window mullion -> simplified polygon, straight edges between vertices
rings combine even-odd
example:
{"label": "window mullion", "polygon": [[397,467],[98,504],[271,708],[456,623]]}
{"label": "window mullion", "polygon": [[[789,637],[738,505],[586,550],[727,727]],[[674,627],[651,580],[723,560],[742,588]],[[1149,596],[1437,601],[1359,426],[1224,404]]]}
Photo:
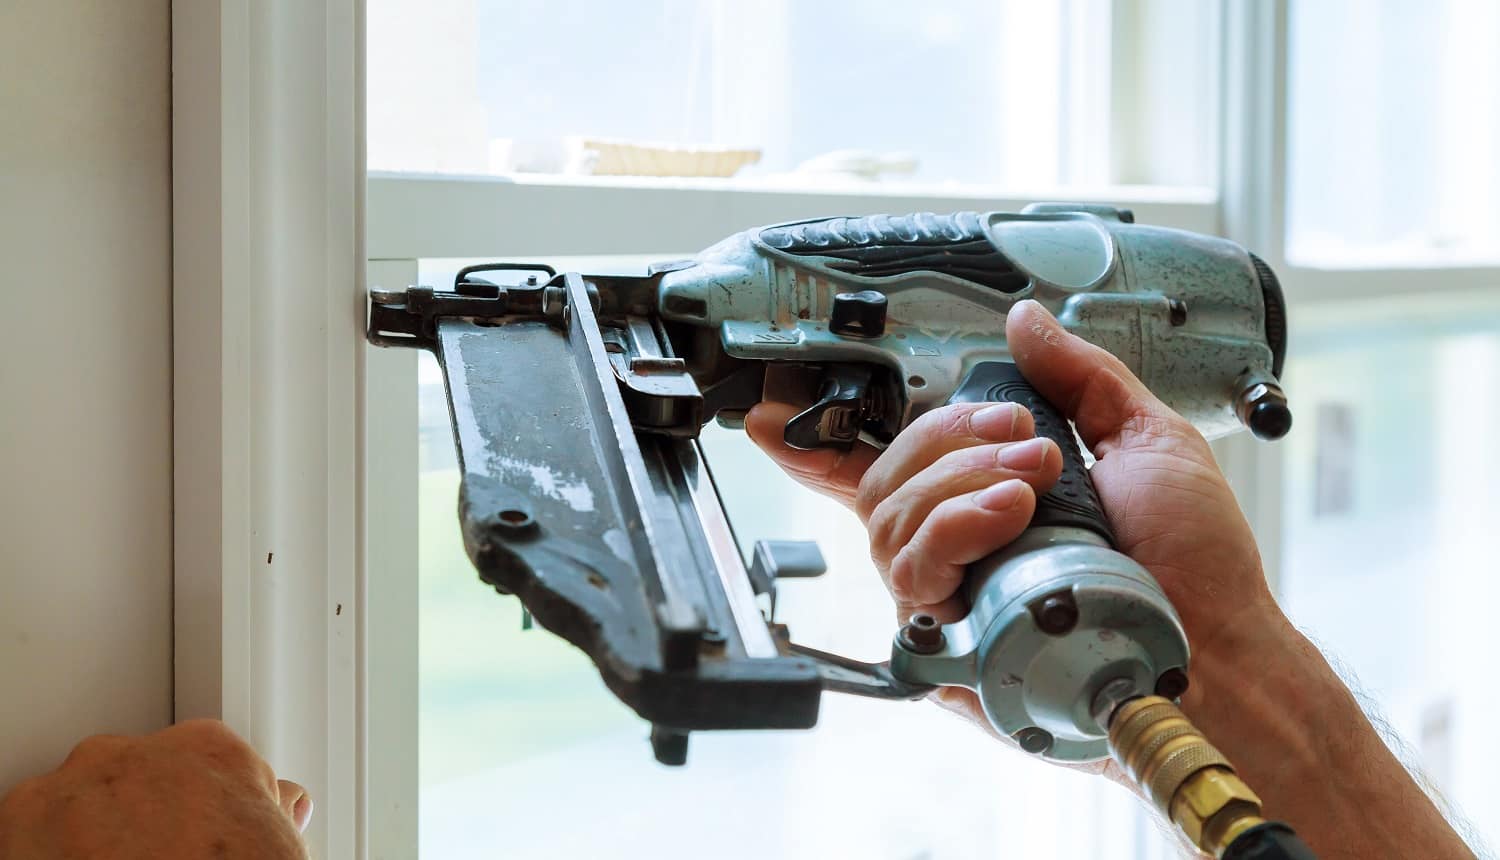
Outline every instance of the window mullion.
{"label": "window mullion", "polygon": [[[1221,7],[1222,67],[1220,199],[1223,234],[1252,249],[1278,271],[1284,270],[1286,109],[1287,0],[1247,3],[1225,0]],[[1284,450],[1280,445],[1262,443],[1244,434],[1215,443],[1215,453],[1257,537],[1266,578],[1275,592],[1279,578],[1283,511],[1280,503]]]}
{"label": "window mullion", "polygon": [[1245,3],[1227,0],[1222,4],[1223,78],[1220,188],[1224,235],[1246,245],[1278,270],[1284,265],[1286,187],[1287,95],[1287,54],[1288,20],[1286,0]]}

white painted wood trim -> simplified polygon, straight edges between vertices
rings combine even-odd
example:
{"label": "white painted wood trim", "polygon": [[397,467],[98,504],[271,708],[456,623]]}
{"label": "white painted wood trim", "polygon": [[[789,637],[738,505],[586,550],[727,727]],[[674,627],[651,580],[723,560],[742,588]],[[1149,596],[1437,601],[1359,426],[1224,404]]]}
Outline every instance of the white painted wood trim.
{"label": "white painted wood trim", "polygon": [[1221,183],[1224,234],[1254,251],[1280,273],[1284,267],[1287,123],[1287,40],[1288,12],[1286,0],[1248,2],[1222,0],[1223,67]]}
{"label": "white painted wood trim", "polygon": [[[737,231],[764,224],[830,215],[975,209],[1016,210],[1035,201],[1059,199],[1058,192],[1029,195],[975,190],[942,192],[933,189],[872,186],[868,191],[785,190],[725,181],[652,181],[594,178],[590,181],[372,174],[368,184],[367,245],[371,259],[409,259],[467,257],[621,255],[702,249]],[[1121,187],[1066,195],[1067,200],[1111,203],[1134,209],[1139,222],[1205,232],[1218,232],[1218,211],[1213,190]]]}
{"label": "white painted wood trim", "polygon": [[361,626],[363,500],[361,496],[363,380],[363,3],[359,0],[224,0],[173,5],[175,717],[219,716],[252,742],[280,773],[308,785],[318,806],[307,837],[315,857],[363,857]]}
{"label": "white painted wood trim", "polygon": [[[416,858],[418,850],[419,569],[418,392],[417,352],[409,349],[366,347],[364,478],[366,583],[360,616],[364,629],[365,757],[368,857],[374,860]],[[370,288],[402,289],[417,282],[417,260],[388,260],[369,263],[368,284]]]}
{"label": "white painted wood trim", "polygon": [[[1223,233],[1264,258],[1280,276],[1285,276],[1284,242],[1285,204],[1287,0],[1244,2],[1221,0],[1223,80],[1220,187]],[[1282,450],[1279,444],[1258,441],[1245,432],[1214,442],[1215,453],[1255,534],[1268,584],[1275,593],[1278,588],[1282,542]],[[1298,402],[1291,400],[1295,415]],[[1291,325],[1297,324],[1293,309]]]}

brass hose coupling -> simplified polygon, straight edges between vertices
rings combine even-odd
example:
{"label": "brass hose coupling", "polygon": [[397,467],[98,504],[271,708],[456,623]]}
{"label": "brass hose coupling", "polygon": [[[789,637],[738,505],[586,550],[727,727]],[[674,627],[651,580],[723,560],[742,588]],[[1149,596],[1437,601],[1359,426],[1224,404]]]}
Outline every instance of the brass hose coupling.
{"label": "brass hose coupling", "polygon": [[1261,801],[1236,775],[1228,760],[1191,724],[1176,705],[1161,696],[1147,696],[1130,700],[1117,708],[1109,722],[1108,736],[1111,755],[1149,796],[1153,804],[1175,824],[1197,848],[1219,859],[1241,833],[1266,821],[1260,817]]}

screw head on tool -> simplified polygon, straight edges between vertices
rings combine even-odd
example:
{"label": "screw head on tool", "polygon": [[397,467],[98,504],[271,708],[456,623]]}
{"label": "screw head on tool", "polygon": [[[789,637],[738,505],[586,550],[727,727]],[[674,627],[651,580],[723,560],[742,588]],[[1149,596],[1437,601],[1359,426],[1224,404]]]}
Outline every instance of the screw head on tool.
{"label": "screw head on tool", "polygon": [[1189,688],[1189,678],[1181,668],[1173,667],[1162,673],[1158,678],[1155,685],[1155,694],[1169,700],[1176,700]]}
{"label": "screw head on tool", "polygon": [[530,534],[536,530],[538,524],[528,511],[518,508],[508,508],[500,511],[492,523],[497,531],[508,536],[517,537]]}
{"label": "screw head on tool", "polygon": [[1054,740],[1052,735],[1045,730],[1037,727],[1030,727],[1019,730],[1012,736],[1024,752],[1032,754],[1042,754],[1051,748]]}
{"label": "screw head on tool", "polygon": [[1031,607],[1032,613],[1038,628],[1046,634],[1056,636],[1063,635],[1071,631],[1079,620],[1079,611],[1071,593],[1066,590],[1045,596]]}
{"label": "screw head on tool", "polygon": [[1169,322],[1174,327],[1182,326],[1187,322],[1188,310],[1186,303],[1179,299],[1171,299],[1168,301],[1169,313]]}
{"label": "screw head on tool", "polygon": [[945,640],[941,625],[934,616],[924,613],[919,613],[911,616],[907,623],[901,629],[898,635],[898,643],[906,650],[919,654],[933,654],[943,649]]}

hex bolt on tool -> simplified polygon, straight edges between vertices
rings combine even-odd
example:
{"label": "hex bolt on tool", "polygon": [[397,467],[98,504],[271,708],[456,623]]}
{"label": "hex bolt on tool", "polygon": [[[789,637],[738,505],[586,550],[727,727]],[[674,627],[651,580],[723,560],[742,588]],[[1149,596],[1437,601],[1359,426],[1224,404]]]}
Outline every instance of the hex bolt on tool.
{"label": "hex bolt on tool", "polygon": [[[1134,223],[1131,212],[1099,205],[1035,204],[1020,212],[830,218],[751,229],[727,238],[692,259],[660,265],[639,276],[561,274],[542,264],[497,263],[463,269],[451,289],[371,290],[368,338],[378,345],[428,348],[444,369],[463,477],[459,511],[468,552],[485,583],[519,597],[538,623],[586,651],[613,692],[653,725],[652,746],[662,762],[683,763],[691,730],[812,727],[823,690],[892,699],[919,698],[941,684],[973,688],[994,728],[1029,753],[1064,763],[1115,756],[1194,844],[1229,858],[1311,857],[1284,826],[1259,822],[1259,801],[1170,703],[1189,683],[1189,647],[1176,611],[1149,572],[1117,550],[1070,423],[1021,376],[1006,346],[1004,317],[1018,300],[1037,299],[1070,331],[1116,355],[1155,393],[1211,438],[1244,426],[1263,439],[1281,438],[1292,422],[1280,381],[1286,343],[1285,305],[1274,273],[1254,255],[1223,239]],[[870,664],[800,646],[774,621],[777,581],[824,571],[816,546],[763,540],[746,568],[696,436],[709,419],[733,426],[762,398],[810,404],[785,425],[784,440],[799,449],[886,443],[921,414],[950,402],[1022,403],[1064,454],[1064,470],[1021,538],[969,568],[962,590],[970,612],[950,625],[917,615],[895,633],[890,662]]]}

